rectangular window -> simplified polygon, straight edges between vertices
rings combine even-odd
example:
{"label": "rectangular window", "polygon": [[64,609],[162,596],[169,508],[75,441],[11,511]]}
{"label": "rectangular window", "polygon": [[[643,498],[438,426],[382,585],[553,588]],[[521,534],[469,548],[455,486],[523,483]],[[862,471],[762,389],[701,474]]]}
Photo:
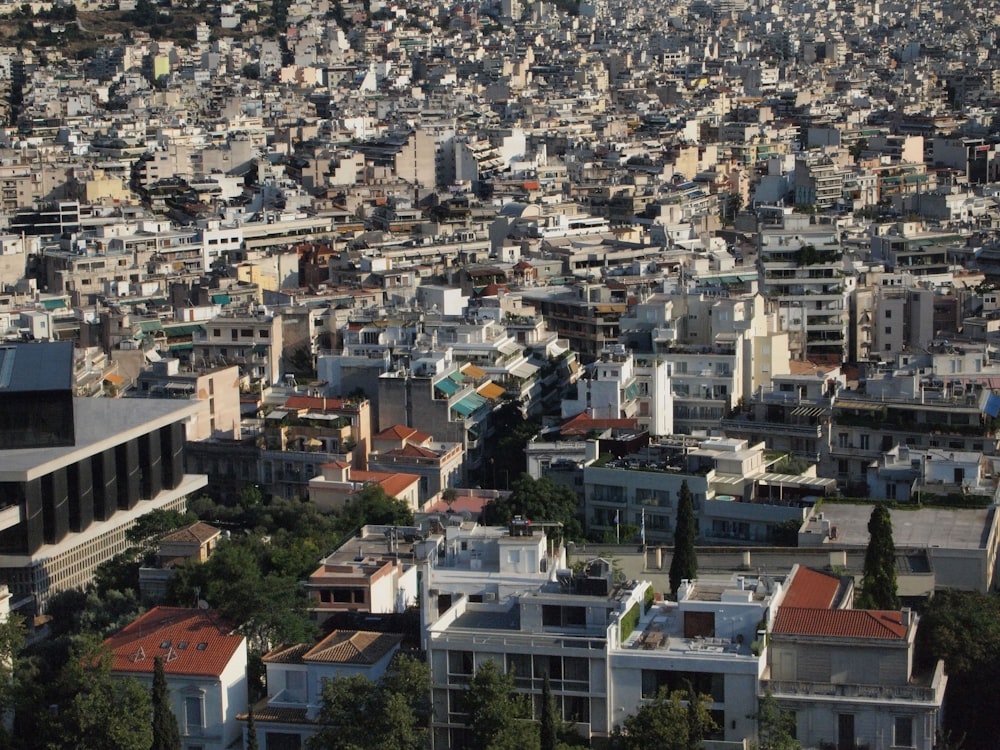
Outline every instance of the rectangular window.
{"label": "rectangular window", "polygon": [[894,718],[894,734],[893,743],[894,747],[913,747],[913,717],[899,716]]}
{"label": "rectangular window", "polygon": [[188,734],[195,730],[200,730],[203,726],[202,700],[201,696],[189,696],[185,698],[185,715],[187,730]]}
{"label": "rectangular window", "polygon": [[886,320],[888,320],[892,318],[892,311],[890,310],[886,310],[884,316]]}

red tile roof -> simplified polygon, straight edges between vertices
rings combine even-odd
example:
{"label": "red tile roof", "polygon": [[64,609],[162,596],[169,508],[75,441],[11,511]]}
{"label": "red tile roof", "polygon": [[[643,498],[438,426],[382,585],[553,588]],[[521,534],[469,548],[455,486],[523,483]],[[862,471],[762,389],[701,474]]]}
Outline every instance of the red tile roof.
{"label": "red tile roof", "polygon": [[113,652],[112,670],[116,672],[135,673],[153,673],[155,656],[162,657],[165,674],[219,677],[236,654],[244,641],[243,636],[234,633],[220,618],[218,614],[209,610],[168,607],[155,607],[114,635],[105,640],[105,646]]}
{"label": "red tile roof", "polygon": [[566,435],[585,434],[592,430],[601,430],[614,428],[629,429],[638,429],[638,420],[634,418],[622,418],[600,419],[592,418],[584,412],[564,422],[560,429],[561,434]]}
{"label": "red tile roof", "polygon": [[294,395],[288,397],[285,401],[282,408],[293,410],[308,410],[322,412],[335,412],[347,409],[356,411],[356,407],[350,406],[348,401],[340,399],[299,395]]}
{"label": "red tile roof", "polygon": [[906,638],[908,627],[903,621],[903,614],[898,611],[838,609],[834,610],[803,607],[791,607],[783,605],[778,610],[771,632],[776,635],[797,635],[835,637],[859,639],[879,639],[902,640]]}
{"label": "red tile roof", "polygon": [[194,542],[202,544],[213,539],[221,534],[220,529],[203,522],[199,521],[176,530],[167,534],[161,538],[160,542]]}
{"label": "red tile roof", "polygon": [[840,581],[838,577],[808,568],[798,567],[783,600],[782,607],[831,609],[833,605],[840,587]]}
{"label": "red tile roof", "polygon": [[362,631],[335,630],[302,656],[304,662],[316,662],[346,664],[371,665],[376,663],[401,643],[403,636],[399,634]]}
{"label": "red tile roof", "polygon": [[400,424],[395,424],[376,434],[373,439],[394,439],[405,440],[413,435],[417,432],[415,428]]}

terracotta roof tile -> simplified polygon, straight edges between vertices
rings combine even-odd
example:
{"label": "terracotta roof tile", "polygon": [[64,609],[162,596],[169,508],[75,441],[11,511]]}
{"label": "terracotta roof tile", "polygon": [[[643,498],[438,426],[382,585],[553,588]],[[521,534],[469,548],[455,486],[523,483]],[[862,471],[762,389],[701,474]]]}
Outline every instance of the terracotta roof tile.
{"label": "terracotta roof tile", "polygon": [[219,677],[243,644],[243,636],[233,633],[230,627],[223,623],[218,614],[208,610],[171,607],[155,607],[105,641],[105,645],[113,652],[112,667],[114,672],[137,673],[153,673],[155,656],[162,656],[166,674]]}
{"label": "terracotta roof tile", "polygon": [[908,626],[903,623],[902,612],[896,611],[838,609],[837,610],[781,606],[778,611],[771,632],[776,635],[796,635],[853,638],[858,639],[879,639],[902,640],[906,638]]}
{"label": "terracotta roof tile", "polygon": [[832,609],[840,587],[840,581],[838,577],[808,568],[799,567],[796,571],[784,598],[782,607]]}
{"label": "terracotta roof tile", "polygon": [[305,654],[301,658],[306,662],[315,662],[364,665],[371,665],[376,663],[401,643],[403,636],[399,634],[359,631],[334,630]]}
{"label": "terracotta roof tile", "polygon": [[220,535],[220,530],[212,525],[199,521],[171,532],[161,538],[160,542],[195,542],[202,544]]}
{"label": "terracotta roof tile", "polygon": [[394,439],[405,440],[417,432],[414,428],[400,424],[395,424],[376,434],[373,439]]}
{"label": "terracotta roof tile", "polygon": [[265,654],[262,658],[263,663],[301,663],[302,657],[310,648],[310,644],[280,644]]}

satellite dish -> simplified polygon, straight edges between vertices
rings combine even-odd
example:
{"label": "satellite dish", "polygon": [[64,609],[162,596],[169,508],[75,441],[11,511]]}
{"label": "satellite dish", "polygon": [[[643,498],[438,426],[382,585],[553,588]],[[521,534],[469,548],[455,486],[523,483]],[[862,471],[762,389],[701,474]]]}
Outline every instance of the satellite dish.
{"label": "satellite dish", "polygon": [[209,603],[203,599],[199,599],[198,602],[197,607],[202,610],[206,610],[209,609]]}

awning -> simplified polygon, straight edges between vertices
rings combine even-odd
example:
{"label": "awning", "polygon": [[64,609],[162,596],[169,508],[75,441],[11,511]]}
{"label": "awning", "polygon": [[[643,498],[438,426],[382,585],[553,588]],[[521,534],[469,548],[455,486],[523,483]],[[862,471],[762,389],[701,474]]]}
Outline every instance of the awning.
{"label": "awning", "polygon": [[502,397],[505,392],[504,388],[492,382],[483,386],[478,390],[478,394],[489,400],[496,400]]}
{"label": "awning", "polygon": [[456,383],[461,384],[466,380],[466,376],[458,371],[450,373],[448,377]]}
{"label": "awning", "polygon": [[212,295],[211,299],[214,304],[223,305],[227,305],[231,303],[231,299],[230,295],[226,294],[219,294],[215,295]]}
{"label": "awning", "polygon": [[170,344],[168,347],[170,351],[193,350],[193,342],[178,342],[180,343]]}
{"label": "awning", "polygon": [[459,385],[449,378],[445,378],[435,383],[435,388],[450,396],[456,393],[459,389]]}
{"label": "awning", "polygon": [[635,399],[639,396],[639,386],[637,383],[633,383],[626,387],[624,393],[626,400],[630,400]]}
{"label": "awning", "polygon": [[109,383],[115,387],[120,387],[126,382],[124,377],[122,377],[113,373],[108,373],[104,375],[103,380]]}
{"label": "awning", "polygon": [[259,355],[267,354],[268,350],[268,345],[264,344],[255,344],[252,350],[254,354]]}
{"label": "awning", "polygon": [[168,337],[185,336],[190,336],[196,333],[204,332],[204,324],[181,324],[162,328]]}
{"label": "awning", "polygon": [[485,399],[477,394],[470,394],[451,406],[453,410],[464,416],[469,416],[488,402]]}
{"label": "awning", "polygon": [[64,308],[66,307],[66,303],[64,299],[60,298],[58,299],[52,299],[42,300],[41,303],[42,307],[46,310],[52,310]]}
{"label": "awning", "polygon": [[511,374],[516,377],[524,379],[532,376],[538,371],[539,367],[527,362],[522,362],[522,363],[511,369]]}
{"label": "awning", "polygon": [[813,417],[818,417],[826,413],[826,408],[822,407],[813,407],[801,406],[794,409],[791,414],[792,416]]}
{"label": "awning", "polygon": [[486,376],[488,374],[483,369],[471,364],[466,364],[461,370],[465,375],[473,379],[477,380]]}
{"label": "awning", "polygon": [[158,331],[162,329],[162,325],[159,319],[147,320],[140,321],[139,325],[142,332],[147,333]]}

